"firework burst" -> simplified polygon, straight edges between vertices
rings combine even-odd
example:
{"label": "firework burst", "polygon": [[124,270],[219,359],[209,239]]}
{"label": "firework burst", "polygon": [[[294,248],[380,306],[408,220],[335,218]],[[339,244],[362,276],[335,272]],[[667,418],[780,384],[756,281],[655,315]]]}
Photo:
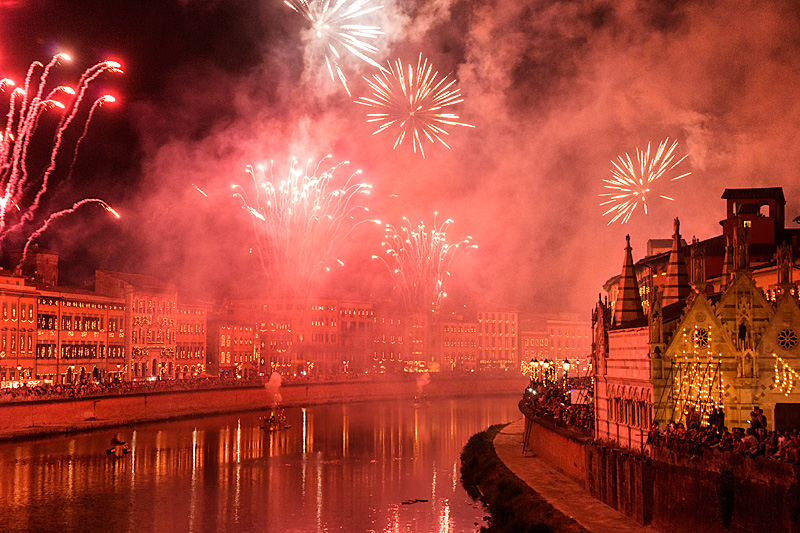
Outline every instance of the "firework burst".
{"label": "firework burst", "polygon": [[306,297],[316,275],[323,270],[329,270],[333,263],[344,264],[334,257],[334,252],[343,239],[361,222],[371,222],[363,217],[369,210],[357,202],[357,197],[371,192],[371,185],[355,182],[360,170],[353,172],[341,187],[335,187],[332,183],[337,173],[347,162],[342,162],[319,174],[320,168],[330,155],[317,164],[315,172],[310,172],[311,160],[303,167],[293,157],[287,177],[279,182],[274,179],[272,162],[267,168],[247,166],[246,172],[252,177],[251,201],[246,188],[234,184],[234,196],[242,201],[242,206],[251,216],[260,262],[271,290],[278,296]]}
{"label": "firework burst", "polygon": [[395,287],[399,292],[404,306],[409,313],[425,311],[438,315],[443,301],[447,295],[446,288],[450,267],[464,250],[478,247],[470,243],[471,236],[454,243],[448,242],[447,231],[453,220],[449,219],[438,226],[435,213],[433,227],[428,231],[423,221],[413,227],[405,217],[404,224],[400,228],[387,224],[385,240],[382,244],[385,248],[383,256],[372,256],[384,263],[395,280]]}
{"label": "firework burst", "polygon": [[[105,72],[122,72],[119,64],[112,61],[101,62],[84,71],[75,87],[59,86],[48,88],[50,71],[62,62],[71,60],[68,55],[61,53],[53,57],[46,65],[39,62],[33,62],[28,69],[23,87],[11,89],[14,85],[13,81],[7,79],[0,80],[0,91],[10,91],[4,131],[0,135],[0,184],[2,188],[0,199],[0,243],[4,242],[11,234],[28,226],[36,217],[42,197],[46,193],[63,147],[65,134],[75,120],[90,84]],[[29,150],[42,116],[52,112],[62,113],[55,130],[46,166],[40,174],[28,160]],[[29,236],[24,247],[25,252],[33,240],[43,233],[53,220],[70,213],[81,206],[90,203],[98,204],[118,216],[103,200],[91,198],[79,201],[70,208],[50,214]],[[93,103],[83,123],[83,132],[72,147],[73,152],[69,171],[71,175],[77,155],[78,148],[88,132],[88,126],[96,108],[106,102],[114,102],[114,97],[104,94]]]}
{"label": "firework burst", "polygon": [[[688,154],[678,158],[674,153],[678,143],[674,141],[670,146],[668,138],[661,142],[655,152],[651,154],[651,143],[648,143],[646,150],[636,149],[636,162],[635,165],[628,153],[612,162],[611,179],[604,179],[605,187],[613,192],[603,193],[598,196],[610,198],[599,205],[603,206],[611,204],[611,206],[602,216],[611,215],[608,225],[618,220],[623,224],[628,221],[639,204],[642,204],[645,214],[647,214],[647,196],[655,195],[668,200],[674,199],[652,191],[652,186],[654,182],[674,169],[687,158]],[[671,182],[692,174],[688,172],[671,178]]]}
{"label": "firework burst", "polygon": [[411,64],[403,65],[399,59],[392,65],[369,78],[364,78],[372,91],[372,95],[359,97],[356,103],[372,108],[373,112],[367,113],[367,123],[378,123],[373,135],[393,127],[398,130],[393,148],[397,148],[409,137],[414,153],[420,152],[425,158],[423,139],[433,143],[438,142],[450,149],[444,138],[448,133],[445,128],[449,126],[475,127],[469,124],[461,122],[458,115],[447,111],[450,107],[464,101],[455,80],[440,76],[430,63],[420,55],[415,69]]}
{"label": "firework burst", "polygon": [[373,41],[383,34],[381,27],[356,23],[361,18],[382,8],[384,6],[370,6],[370,0],[284,0],[286,5],[301,15],[311,23],[314,34],[323,51],[328,70],[333,81],[339,80],[349,96],[351,96],[346,77],[341,67],[342,54],[346,51],[376,68],[383,68],[372,57],[379,50],[367,40]]}

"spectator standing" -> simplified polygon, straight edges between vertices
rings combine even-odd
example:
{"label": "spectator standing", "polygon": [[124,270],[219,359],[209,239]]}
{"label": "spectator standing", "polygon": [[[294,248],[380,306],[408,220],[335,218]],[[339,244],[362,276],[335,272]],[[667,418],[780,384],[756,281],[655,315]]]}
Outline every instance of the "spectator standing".
{"label": "spectator standing", "polygon": [[758,406],[754,406],[750,414],[750,428],[755,430],[765,428],[765,426],[762,422],[761,416],[759,418],[759,413],[760,409]]}
{"label": "spectator standing", "polygon": [[766,429],[767,427],[767,421],[762,409],[760,408],[756,408],[756,416],[759,422],[759,424],[761,428]]}

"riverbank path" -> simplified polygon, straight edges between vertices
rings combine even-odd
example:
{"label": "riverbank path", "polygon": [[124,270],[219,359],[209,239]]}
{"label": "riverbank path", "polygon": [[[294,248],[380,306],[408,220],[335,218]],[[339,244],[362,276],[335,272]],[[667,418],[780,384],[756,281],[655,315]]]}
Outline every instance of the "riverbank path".
{"label": "riverbank path", "polygon": [[494,447],[499,458],[510,470],[559,511],[576,521],[585,528],[594,533],[658,533],[658,530],[650,526],[639,525],[632,519],[594,498],[577,483],[531,453],[522,454],[524,423],[524,418],[505,426],[494,439]]}

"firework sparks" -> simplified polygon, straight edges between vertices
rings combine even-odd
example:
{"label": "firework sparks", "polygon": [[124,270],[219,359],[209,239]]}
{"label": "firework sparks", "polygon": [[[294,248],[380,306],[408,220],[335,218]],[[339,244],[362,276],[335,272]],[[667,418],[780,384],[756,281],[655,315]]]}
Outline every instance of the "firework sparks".
{"label": "firework sparks", "polygon": [[[604,187],[614,192],[603,193],[598,196],[610,198],[599,205],[603,206],[611,204],[611,206],[602,216],[611,215],[608,225],[618,220],[623,224],[628,221],[637,207],[641,203],[647,215],[647,196],[656,194],[660,197],[671,201],[675,199],[662,194],[654,193],[651,188],[654,182],[677,167],[688,155],[678,158],[674,153],[678,143],[674,141],[670,146],[668,138],[660,143],[655,153],[651,153],[651,143],[648,143],[646,150],[636,149],[636,161],[635,165],[627,153],[612,162],[611,179],[604,179]],[[692,172],[687,172],[671,178],[671,182],[687,176]]]}
{"label": "firework sparks", "polygon": [[274,180],[272,163],[266,168],[248,166],[246,170],[253,180],[252,202],[243,186],[233,185],[234,196],[241,200],[243,208],[251,215],[260,261],[270,288],[281,296],[306,297],[316,275],[323,270],[328,270],[334,261],[344,264],[333,257],[338,245],[359,224],[370,221],[363,216],[369,209],[357,203],[357,196],[371,193],[371,185],[355,181],[361,170],[353,172],[341,187],[334,187],[332,183],[337,173],[347,162],[342,162],[319,174],[320,167],[331,156],[327,156],[317,166],[314,172],[310,172],[311,160],[304,168],[293,158],[286,178],[279,181]]}
{"label": "firework sparks", "polygon": [[372,256],[384,263],[395,280],[395,287],[399,292],[406,310],[411,313],[428,311],[438,315],[444,299],[447,295],[446,286],[450,268],[453,263],[464,250],[478,247],[470,243],[471,236],[451,244],[447,239],[447,230],[454,220],[448,219],[438,226],[435,212],[433,226],[429,231],[423,221],[413,227],[405,217],[405,224],[398,228],[387,223],[383,256]]}
{"label": "firework sparks", "polygon": [[404,66],[399,58],[388,70],[384,69],[370,79],[364,77],[372,91],[372,95],[358,98],[356,103],[372,108],[374,112],[367,113],[367,122],[379,124],[373,135],[395,126],[398,131],[393,148],[397,148],[406,138],[410,138],[414,153],[420,152],[425,158],[423,143],[424,138],[431,143],[438,142],[450,149],[443,136],[450,135],[444,127],[451,126],[475,127],[460,121],[459,116],[446,110],[452,106],[464,101],[455,80],[447,77],[439,77],[439,73],[420,54],[416,69],[410,64]]}
{"label": "firework sparks", "polygon": [[[46,93],[50,71],[62,61],[69,61],[71,57],[62,53],[56,55],[45,65],[37,61],[30,65],[22,88],[15,88],[10,94],[5,126],[0,138],[0,182],[2,189],[0,199],[0,244],[12,233],[23,228],[35,218],[43,195],[47,192],[49,181],[56,168],[56,162],[61,151],[64,134],[77,115],[89,85],[104,72],[121,72],[119,63],[108,61],[97,64],[84,71],[75,88],[59,85]],[[40,174],[28,162],[28,151],[42,115],[50,110],[64,110],[63,114],[56,127],[47,165]],[[99,203],[118,217],[119,215],[100,199],[87,199],[78,202],[70,208],[49,215],[43,224],[33,231],[25,244],[25,248],[49,226],[51,222],[87,203]],[[85,137],[95,109],[103,103],[114,101],[113,97],[106,95],[96,100],[85,119],[83,132],[74,146],[69,173],[72,173],[78,148]],[[0,83],[0,90],[14,86],[13,80],[3,79]],[[35,75],[40,68],[41,73],[35,82]],[[57,98],[66,97],[64,103]]]}
{"label": "firework sparks", "polygon": [[379,49],[365,39],[374,40],[383,34],[381,27],[354,23],[361,18],[382,8],[384,6],[370,6],[370,0],[284,0],[286,5],[301,15],[311,23],[314,34],[324,52],[325,61],[332,80],[339,79],[349,96],[351,96],[346,77],[341,67],[342,52],[346,51],[375,67],[382,68],[371,56],[376,54]]}

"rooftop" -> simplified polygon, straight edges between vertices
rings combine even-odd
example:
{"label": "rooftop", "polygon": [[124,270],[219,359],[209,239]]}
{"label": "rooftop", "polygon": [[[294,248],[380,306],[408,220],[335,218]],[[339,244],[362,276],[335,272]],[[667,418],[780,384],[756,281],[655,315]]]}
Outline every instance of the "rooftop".
{"label": "rooftop", "polygon": [[722,196],[723,199],[749,199],[772,198],[776,198],[785,203],[782,187],[770,187],[766,188],[753,188],[731,189],[725,189],[725,190]]}

